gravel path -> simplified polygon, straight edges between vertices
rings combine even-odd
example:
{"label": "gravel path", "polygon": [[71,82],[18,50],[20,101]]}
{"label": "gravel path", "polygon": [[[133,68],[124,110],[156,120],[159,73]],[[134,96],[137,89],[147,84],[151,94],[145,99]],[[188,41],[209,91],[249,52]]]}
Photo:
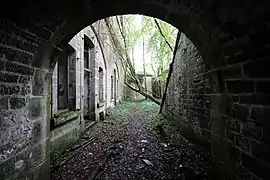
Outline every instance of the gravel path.
{"label": "gravel path", "polygon": [[[179,134],[168,137],[164,136],[163,131],[165,132],[167,128],[160,127],[155,125],[159,119],[157,113],[158,107],[154,105],[148,106],[150,104],[145,105],[145,102],[138,102],[136,103],[130,103],[129,106],[121,105],[113,110],[111,116],[109,116],[105,122],[98,123],[87,131],[83,138],[74,145],[75,146],[82,144],[90,138],[94,139],[90,144],[80,150],[68,151],[60,157],[53,163],[51,179],[66,179],[90,179],[92,173],[96,170],[98,170],[98,174],[95,179],[102,180],[118,180],[133,179],[144,180],[142,179],[156,180],[163,179],[168,180],[172,179],[195,180],[208,179],[210,168],[205,155],[201,152],[196,150],[195,146],[180,136],[180,141],[177,143],[170,141],[171,137],[179,137]],[[76,154],[68,161],[57,169],[56,165],[62,162],[73,153]],[[98,169],[107,155],[111,155],[106,160],[105,165]]]}

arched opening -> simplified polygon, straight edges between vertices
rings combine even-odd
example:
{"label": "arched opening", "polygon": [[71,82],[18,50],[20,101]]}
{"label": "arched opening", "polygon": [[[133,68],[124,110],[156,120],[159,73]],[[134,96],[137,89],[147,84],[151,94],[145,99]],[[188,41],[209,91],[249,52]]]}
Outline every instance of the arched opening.
{"label": "arched opening", "polygon": [[[269,9],[268,2],[255,2],[212,1],[208,2],[202,1],[148,1],[144,0],[138,1],[102,1],[89,2],[69,1],[64,3],[59,1],[53,3],[49,1],[42,4],[32,3],[27,3],[22,6],[15,7],[7,5],[1,18],[1,58],[0,65],[1,99],[4,103],[1,107],[1,135],[4,139],[1,143],[1,167],[8,167],[11,162],[11,171],[1,171],[4,178],[18,175],[22,166],[15,166],[15,162],[22,162],[20,157],[23,153],[32,163],[40,154],[44,155],[38,162],[40,169],[35,169],[31,172],[37,171],[36,176],[43,177],[41,169],[48,172],[47,142],[50,135],[48,129],[50,125],[50,105],[46,104],[50,87],[49,81],[56,61],[52,57],[64,48],[68,41],[79,31],[86,26],[100,19],[117,14],[138,13],[158,18],[170,23],[186,34],[199,50],[206,68],[206,74],[209,78],[212,91],[210,95],[210,112],[211,130],[202,133],[208,136],[212,157],[217,160],[216,166],[220,171],[216,170],[215,173],[230,174],[238,178],[243,174],[268,179],[269,161],[268,156],[269,128],[267,120],[269,119],[269,73],[268,69],[269,43],[268,33],[269,29]],[[239,168],[234,172],[227,166],[234,167],[236,161]],[[20,129],[18,136],[12,132],[16,128]],[[17,118],[17,123],[12,123],[12,119]],[[254,163],[260,169],[253,167]],[[189,133],[189,128],[184,131]]]}

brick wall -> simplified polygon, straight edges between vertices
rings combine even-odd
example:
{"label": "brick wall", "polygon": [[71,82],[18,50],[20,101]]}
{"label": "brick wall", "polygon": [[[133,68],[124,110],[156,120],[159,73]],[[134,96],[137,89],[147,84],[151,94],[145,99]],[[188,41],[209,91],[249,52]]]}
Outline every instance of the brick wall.
{"label": "brick wall", "polygon": [[180,124],[181,130],[191,139],[197,140],[197,142],[206,143],[203,145],[209,146],[210,124],[210,89],[209,78],[205,77],[206,69],[203,60],[197,49],[191,41],[182,33],[179,44],[180,47],[177,52],[175,62],[173,66],[173,72],[170,78],[165,104],[165,114],[175,118]]}
{"label": "brick wall", "polygon": [[[173,68],[173,72],[169,82],[168,91],[165,103],[164,114],[178,121],[181,132],[192,141],[201,145],[212,155],[213,169],[213,177],[223,178],[266,179],[270,178],[267,172],[270,168],[269,153],[270,128],[268,120],[270,119],[269,96],[268,85],[269,87],[269,55],[261,53],[258,58],[257,50],[268,48],[265,44],[255,47],[256,40],[253,45],[246,44],[245,48],[251,46],[254,48],[252,53],[247,58],[243,51],[239,51],[239,40],[231,42],[235,47],[233,55],[225,55],[225,62],[212,62],[212,64],[216,63],[216,68],[210,69],[206,69],[205,62],[189,39],[182,35],[180,45]],[[229,49],[224,49],[225,53]]]}
{"label": "brick wall", "polygon": [[[44,90],[46,87],[42,85],[48,72],[31,66],[31,60],[41,40],[42,36],[40,38],[34,38],[30,32],[6,19],[1,19],[1,30],[0,35],[1,39],[0,52],[0,117],[0,177],[4,179],[11,176],[15,178],[18,176],[24,177],[24,173],[28,167],[31,167],[33,172],[37,171],[34,166],[44,167],[48,165],[48,157],[46,153],[48,147],[46,138],[48,135],[46,130],[47,126],[46,115],[46,101],[44,97]],[[44,170],[40,170],[40,174],[48,172],[48,169]],[[40,84],[39,88],[34,85]]]}
{"label": "brick wall", "polygon": [[[255,1],[195,0],[181,1],[167,0],[163,1],[153,0],[80,1],[72,0],[67,2],[61,0],[36,2],[30,1],[22,3],[14,0],[7,1],[1,10],[0,27],[0,86],[1,90],[0,119],[0,133],[1,137],[0,152],[0,176],[4,178],[9,177],[13,178],[27,176],[34,179],[47,179],[49,172],[48,153],[49,124],[50,109],[48,91],[48,86],[55,60],[52,58],[55,52],[60,50],[78,32],[88,25],[106,17],[119,14],[138,13],[153,16],[169,22],[187,35],[199,50],[208,69],[207,73],[211,87],[210,110],[210,148],[214,158],[218,162],[215,166],[219,179],[225,179],[225,174],[230,174],[246,179],[259,178],[268,179],[269,161],[269,122],[269,55],[269,1]],[[202,137],[202,125],[194,120],[188,132],[196,132],[194,137]],[[236,172],[226,173],[228,167],[235,167]],[[190,111],[187,116],[191,117]],[[77,107],[80,103],[76,101]],[[192,108],[186,107],[195,112]]]}

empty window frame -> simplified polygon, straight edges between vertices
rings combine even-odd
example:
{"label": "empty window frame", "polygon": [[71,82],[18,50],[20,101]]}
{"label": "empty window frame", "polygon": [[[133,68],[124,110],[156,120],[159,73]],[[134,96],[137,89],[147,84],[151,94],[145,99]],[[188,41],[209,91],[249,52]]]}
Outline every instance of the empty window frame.
{"label": "empty window frame", "polygon": [[58,61],[57,72],[57,110],[62,110],[66,109],[73,110],[75,109],[76,87],[76,51],[70,46],[68,46],[68,47],[63,53],[62,52]]}
{"label": "empty window frame", "polygon": [[104,82],[103,84],[104,78],[104,73],[102,68],[100,66],[99,68],[99,102],[103,102],[104,100]]}

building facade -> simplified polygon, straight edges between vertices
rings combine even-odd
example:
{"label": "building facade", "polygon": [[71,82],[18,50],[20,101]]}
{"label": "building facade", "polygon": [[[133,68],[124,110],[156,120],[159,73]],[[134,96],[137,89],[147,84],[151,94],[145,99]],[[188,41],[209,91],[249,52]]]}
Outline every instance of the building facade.
{"label": "building facade", "polygon": [[51,137],[50,141],[51,145],[51,158],[53,159],[63,151],[78,138],[82,131],[96,121],[101,121],[105,119],[106,113],[106,109],[114,107],[118,102],[122,100],[123,79],[120,73],[122,72],[117,56],[114,52],[110,41],[104,21],[99,21],[94,24],[83,29],[72,38],[66,47],[59,52],[55,58],[57,58],[57,62],[53,71],[53,75],[51,81],[50,93],[51,97],[48,101],[51,104],[50,109],[50,125]]}

